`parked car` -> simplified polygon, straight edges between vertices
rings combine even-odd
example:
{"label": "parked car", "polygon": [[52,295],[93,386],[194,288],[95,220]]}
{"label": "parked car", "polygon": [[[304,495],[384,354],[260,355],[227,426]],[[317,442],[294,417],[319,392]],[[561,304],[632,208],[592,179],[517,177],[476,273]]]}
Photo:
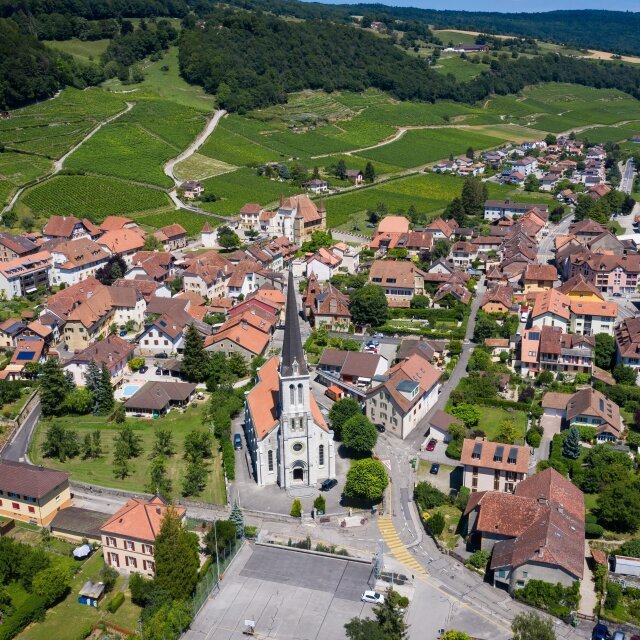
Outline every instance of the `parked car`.
{"label": "parked car", "polygon": [[367,590],[362,594],[361,601],[374,604],[383,604],[385,600],[384,595],[378,592],[370,590]]}
{"label": "parked car", "polygon": [[437,440],[435,439],[431,439],[428,443],[426,449],[427,451],[431,451],[430,452],[435,450],[437,444]]}
{"label": "parked car", "polygon": [[120,337],[123,337],[127,335],[127,331],[125,330],[121,330],[119,333]]}
{"label": "parked car", "polygon": [[234,449],[239,450],[243,448],[241,435],[239,434],[235,434],[233,439],[234,445]]}
{"label": "parked car", "polygon": [[612,294],[614,298],[615,297],[622,297],[622,294],[620,292],[616,292]]}
{"label": "parked car", "polygon": [[162,375],[162,370],[159,366],[155,371],[155,375]]}
{"label": "parked car", "polygon": [[622,630],[618,630],[613,633],[612,640],[625,640],[625,634]]}
{"label": "parked car", "polygon": [[523,313],[522,315],[521,313],[520,320],[521,322],[526,323],[528,319],[528,315],[527,313]]}
{"label": "parked car", "polygon": [[328,491],[334,487],[338,484],[336,479],[330,479],[328,478],[323,481],[320,486],[320,490],[323,491]]}
{"label": "parked car", "polygon": [[148,366],[144,365],[139,369],[139,373],[143,374],[147,372],[148,370]]}
{"label": "parked car", "polygon": [[611,637],[610,633],[607,626],[601,623],[597,623],[594,627],[592,631],[592,640],[606,640]]}
{"label": "parked car", "polygon": [[437,475],[439,471],[440,464],[438,463],[433,463],[430,470],[430,474],[435,475]]}
{"label": "parked car", "polygon": [[377,423],[379,424],[375,424],[375,426],[379,433],[384,433],[386,430],[385,426],[381,424]]}
{"label": "parked car", "polygon": [[161,352],[157,354],[156,353],[155,357],[161,359],[168,359],[168,354],[164,352]]}

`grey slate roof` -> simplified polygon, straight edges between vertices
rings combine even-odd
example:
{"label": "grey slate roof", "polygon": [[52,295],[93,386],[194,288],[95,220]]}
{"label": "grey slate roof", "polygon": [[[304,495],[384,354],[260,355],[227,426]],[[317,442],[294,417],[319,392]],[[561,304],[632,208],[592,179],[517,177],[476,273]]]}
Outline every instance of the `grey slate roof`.
{"label": "grey slate roof", "polygon": [[298,311],[294,279],[292,270],[290,270],[288,280],[285,318],[284,337],[280,370],[281,375],[285,377],[294,375],[293,362],[297,362],[299,375],[304,375],[308,374],[301,337]]}

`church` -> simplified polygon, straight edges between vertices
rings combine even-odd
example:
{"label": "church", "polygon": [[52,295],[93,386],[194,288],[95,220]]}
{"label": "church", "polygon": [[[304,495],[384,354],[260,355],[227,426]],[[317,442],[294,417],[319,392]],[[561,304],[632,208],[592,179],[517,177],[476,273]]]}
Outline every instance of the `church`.
{"label": "church", "polygon": [[333,433],[329,428],[311,391],[310,376],[305,359],[301,337],[294,279],[290,270],[288,283],[283,347],[281,357],[273,356],[258,370],[258,382],[246,395],[244,428],[255,479],[259,486],[278,485],[283,489],[299,486],[314,486],[325,479],[335,477],[335,455]]}

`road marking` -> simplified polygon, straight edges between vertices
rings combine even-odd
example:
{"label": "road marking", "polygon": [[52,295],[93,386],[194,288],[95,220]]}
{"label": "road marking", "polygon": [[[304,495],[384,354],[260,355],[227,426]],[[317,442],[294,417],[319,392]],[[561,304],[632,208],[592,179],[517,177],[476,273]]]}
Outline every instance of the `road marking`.
{"label": "road marking", "polygon": [[428,574],[420,564],[410,553],[400,538],[397,532],[390,515],[383,515],[378,518],[378,523],[379,529],[386,544],[395,558],[413,571],[425,576]]}

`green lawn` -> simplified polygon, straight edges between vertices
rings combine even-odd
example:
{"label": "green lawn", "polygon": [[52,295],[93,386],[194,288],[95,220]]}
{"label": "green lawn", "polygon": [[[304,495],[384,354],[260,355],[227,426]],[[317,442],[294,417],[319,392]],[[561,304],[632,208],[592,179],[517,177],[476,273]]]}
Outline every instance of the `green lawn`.
{"label": "green lawn", "polygon": [[47,612],[45,620],[40,623],[33,624],[18,636],[22,640],[76,640],[81,637],[81,633],[90,625],[96,624],[101,621],[109,622],[133,632],[137,631],[141,608],[131,603],[128,591],[125,596],[125,601],[114,615],[106,611],[106,603],[119,591],[123,590],[127,579],[123,576],[119,577],[112,593],[105,596],[98,609],[77,603],[78,592],[87,580],[97,581],[100,576],[100,571],[104,566],[102,553],[99,549],[92,557],[85,561],[72,580],[70,593],[64,600]]}
{"label": "green lawn", "polygon": [[452,74],[460,81],[467,81],[472,79],[479,75],[482,71],[488,69],[488,65],[481,63],[473,63],[468,59],[465,60],[458,55],[442,57],[438,60],[438,64],[434,67],[436,71],[445,74]]}
{"label": "green lawn", "polygon": [[74,56],[84,62],[88,62],[92,60],[98,60],[109,44],[110,40],[106,39],[94,40],[81,40],[73,37],[72,39],[63,41],[44,41],[45,45],[52,48]]}
{"label": "green lawn", "polygon": [[[114,477],[112,467],[113,442],[118,430],[118,426],[108,422],[104,417],[85,416],[77,417],[66,417],[61,419],[67,426],[76,432],[81,443],[86,434],[96,429],[101,430],[104,455],[96,460],[84,460],[79,456],[63,463],[51,458],[43,458],[41,450],[46,434],[47,421],[41,422],[36,431],[30,449],[30,456],[34,463],[64,470],[72,474],[74,480],[99,485],[135,491],[144,491],[149,479],[150,454],[154,441],[153,430],[160,426],[170,429],[174,435],[176,453],[168,460],[167,473],[173,484],[174,495],[179,496],[186,467],[186,461],[182,458],[185,435],[194,429],[201,428],[201,408],[190,408],[183,414],[174,411],[159,420],[151,421],[131,419],[130,423],[142,440],[143,454],[137,458],[130,461],[132,469],[130,475],[122,480]],[[214,450],[214,457],[208,462],[209,474],[207,487],[197,499],[216,504],[225,504],[226,497],[221,456]]]}
{"label": "green lawn", "polygon": [[506,420],[513,420],[518,431],[518,439],[524,438],[527,420],[526,412],[518,410],[514,410],[492,407],[480,406],[481,417],[477,428],[485,433],[489,440],[494,440],[498,434],[501,424]]}

